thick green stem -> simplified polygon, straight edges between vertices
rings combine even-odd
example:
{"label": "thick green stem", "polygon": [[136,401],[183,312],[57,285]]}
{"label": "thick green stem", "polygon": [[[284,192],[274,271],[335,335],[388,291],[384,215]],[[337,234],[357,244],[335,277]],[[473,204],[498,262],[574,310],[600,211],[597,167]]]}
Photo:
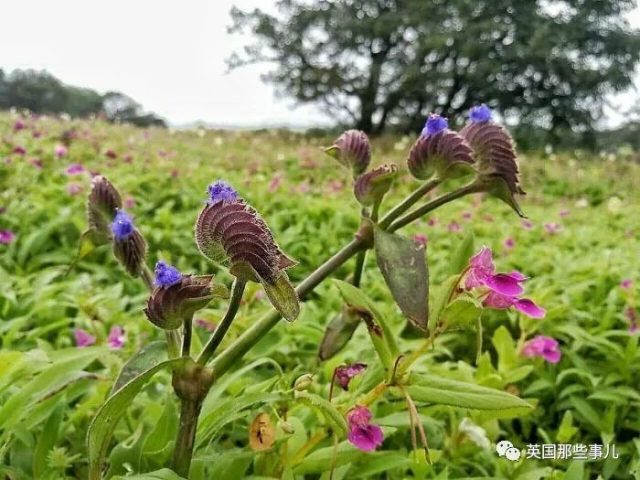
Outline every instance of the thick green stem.
{"label": "thick green stem", "polygon": [[357,255],[356,259],[356,263],[352,280],[352,284],[357,287],[359,287],[362,279],[367,251],[362,249]]}
{"label": "thick green stem", "polygon": [[246,284],[245,280],[236,279],[233,286],[231,296],[227,311],[208,342],[197,359],[197,363],[204,365],[213,355],[225,336],[233,321],[239,309]]}
{"label": "thick green stem", "polygon": [[380,228],[385,229],[397,218],[425,196],[429,192],[438,186],[441,182],[439,179],[435,178],[426,182],[408,196],[391,210],[380,220],[379,224]]}
{"label": "thick green stem", "polygon": [[396,220],[388,226],[387,231],[392,232],[410,223],[445,204],[468,194],[480,191],[480,187],[474,182],[473,182],[458,189],[440,196]]}
{"label": "thick green stem", "polygon": [[188,478],[195,442],[198,419],[202,405],[202,400],[181,399],[182,404],[181,406],[180,423],[173,454],[172,464],[172,468],[180,477]]}
{"label": "thick green stem", "polygon": [[190,318],[184,320],[183,325],[183,331],[182,352],[182,356],[190,356],[192,333],[192,321],[193,321],[192,317],[188,317]]}
{"label": "thick green stem", "polygon": [[[234,365],[248,351],[263,338],[266,333],[278,323],[281,315],[272,308],[249,328],[218,356],[212,361],[213,377],[218,378]],[[301,300],[340,266],[355,254],[366,249],[367,239],[361,237],[357,237],[339,251],[311,274],[297,286],[296,291]]]}

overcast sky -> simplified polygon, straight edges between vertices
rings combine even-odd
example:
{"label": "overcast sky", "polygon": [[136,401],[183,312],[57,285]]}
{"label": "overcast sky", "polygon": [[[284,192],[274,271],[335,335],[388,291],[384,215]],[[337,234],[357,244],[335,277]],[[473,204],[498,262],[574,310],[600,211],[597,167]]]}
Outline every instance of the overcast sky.
{"label": "overcast sky", "polygon": [[[201,120],[217,124],[242,125],[285,123],[300,125],[313,125],[323,122],[323,115],[310,106],[292,109],[292,100],[275,98],[272,86],[262,83],[259,77],[268,67],[263,65],[248,67],[226,74],[225,59],[234,51],[238,51],[247,39],[237,35],[227,35],[226,26],[230,23],[229,10],[234,4],[242,8],[272,7],[274,0],[24,0],[0,0],[0,68],[7,70],[18,68],[45,69],[66,83],[93,88],[99,91],[118,90],[130,95],[147,109],[157,113],[177,125]],[[640,27],[640,9],[630,17],[634,26]],[[613,101],[620,105],[627,104],[634,96],[627,95]]]}

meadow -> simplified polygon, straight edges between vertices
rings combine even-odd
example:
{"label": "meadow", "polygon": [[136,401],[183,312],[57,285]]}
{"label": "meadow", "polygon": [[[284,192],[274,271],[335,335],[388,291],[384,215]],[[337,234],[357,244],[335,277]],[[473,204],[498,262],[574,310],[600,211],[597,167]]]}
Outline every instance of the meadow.
{"label": "meadow", "polygon": [[[640,155],[612,145],[608,153],[546,152],[520,154],[521,183],[527,194],[519,200],[528,219],[521,219],[504,203],[480,194],[464,197],[398,232],[426,245],[431,286],[441,284],[452,272],[452,259],[463,243],[473,241],[473,251],[488,246],[500,271],[518,270],[527,274],[526,294],[547,310],[544,319],[530,319],[513,310],[483,310],[480,355],[476,327],[462,327],[442,333],[417,361],[415,370],[510,392],[535,406],[509,414],[418,402],[418,414],[428,439],[430,464],[420,449],[412,451],[412,429],[405,401],[388,394],[370,405],[376,423],[384,429],[384,443],[376,452],[362,452],[334,434],[325,414],[291,397],[291,386],[305,373],[306,390],[326,399],[336,366],[358,362],[373,366],[377,362],[366,328],[359,328],[344,350],[325,362],[317,354],[327,325],[344,303],[335,282],[325,282],[307,298],[295,323],[279,322],[209,393],[203,407],[190,479],[252,479],[461,478],[555,479],[640,478],[640,355],[637,313],[640,284]],[[125,274],[106,245],[89,252],[73,265],[86,224],[85,206],[92,174],[104,174],[122,192],[124,205],[148,242],[147,265],[162,259],[185,272],[212,274],[228,285],[233,277],[200,255],[194,243],[194,222],[207,197],[207,186],[220,178],[228,182],[262,215],[282,249],[299,263],[288,274],[295,284],[352,238],[360,220],[349,173],[322,152],[334,139],[281,131],[230,131],[143,129],[108,124],[97,120],[73,120],[0,113],[0,477],[11,479],[88,478],[87,429],[126,361],[144,346],[165,336],[142,313],[149,293],[142,282]],[[168,372],[161,372],[131,401],[108,446],[106,477],[177,479],[167,468],[178,423],[179,408]],[[386,287],[373,255],[367,255],[362,284],[404,351],[417,349],[421,340],[405,331],[405,322]],[[522,458],[516,462],[497,455],[493,444],[506,439],[524,451],[528,445],[602,444],[610,458]],[[393,189],[382,208],[407,195],[418,183],[406,172],[406,156],[415,138],[388,136],[372,140],[373,164],[394,162],[401,168]],[[249,283],[238,315],[222,345],[228,344],[255,322],[269,305],[258,284]],[[192,349],[199,350],[224,314],[224,303],[215,299],[196,316]],[[524,344],[538,334],[557,339],[562,358],[556,363],[521,354]],[[250,446],[250,425],[264,411],[273,419],[276,443],[262,452]],[[369,368],[345,390],[334,393],[340,406],[350,404],[375,385],[375,368]],[[353,270],[353,259],[338,269],[334,278],[347,279]]]}

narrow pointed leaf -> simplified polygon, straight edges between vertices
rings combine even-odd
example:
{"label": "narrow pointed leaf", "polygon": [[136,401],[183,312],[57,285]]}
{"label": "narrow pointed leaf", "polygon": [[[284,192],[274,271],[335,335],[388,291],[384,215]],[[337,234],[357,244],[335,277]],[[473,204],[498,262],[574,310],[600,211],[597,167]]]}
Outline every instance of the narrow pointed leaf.
{"label": "narrow pointed leaf", "polygon": [[450,266],[450,272],[452,275],[461,273],[461,272],[466,266],[474,253],[474,241],[475,241],[473,232],[469,232],[455,250],[451,259]]}
{"label": "narrow pointed leaf", "polygon": [[165,342],[161,341],[156,341],[148,344],[130,358],[124,365],[111,390],[111,395],[120,389],[124,385],[142,373],[167,359],[167,346]]}
{"label": "narrow pointed leaf", "polygon": [[294,321],[300,313],[300,307],[298,297],[296,292],[287,275],[283,272],[275,281],[273,284],[265,281],[261,282],[268,298],[274,307],[282,316],[286,320],[290,322]]}
{"label": "narrow pointed leaf", "polygon": [[428,295],[429,281],[425,247],[418,245],[414,242],[401,236],[376,229],[374,235],[374,240],[377,263],[394,299],[402,312],[412,324],[424,331],[427,327],[428,317]]}

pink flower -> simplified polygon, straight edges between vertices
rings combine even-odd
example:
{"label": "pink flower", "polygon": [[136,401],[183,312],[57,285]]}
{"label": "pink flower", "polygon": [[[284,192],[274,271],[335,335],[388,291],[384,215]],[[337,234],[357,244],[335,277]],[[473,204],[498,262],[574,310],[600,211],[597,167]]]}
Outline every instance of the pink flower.
{"label": "pink flower", "polygon": [[0,230],[0,244],[8,244],[12,243],[15,239],[15,234],[11,231],[6,229],[4,230]]}
{"label": "pink flower", "polygon": [[417,245],[425,247],[427,245],[428,239],[427,235],[423,234],[415,234],[412,238],[413,240]]}
{"label": "pink flower", "polygon": [[468,211],[464,211],[466,212],[463,212],[461,216],[462,216],[463,219],[468,220],[472,218],[472,213]]}
{"label": "pink flower", "polygon": [[74,196],[82,192],[82,186],[76,183],[69,183],[67,186],[67,190],[68,194]]}
{"label": "pink flower", "polygon": [[344,184],[342,181],[338,180],[332,180],[329,184],[329,191],[332,193],[337,193],[343,190],[344,188]]}
{"label": "pink flower", "polygon": [[41,159],[37,158],[32,158],[29,162],[31,165],[38,169],[42,169],[43,167],[43,163]]}
{"label": "pink flower", "polygon": [[453,221],[449,223],[448,227],[447,227],[449,232],[458,232],[462,231],[462,226],[461,228],[460,224],[455,221]]}
{"label": "pink flower", "polygon": [[282,182],[283,177],[282,174],[278,173],[273,176],[269,184],[268,190],[272,193],[278,190]]}
{"label": "pink flower", "polygon": [[553,235],[557,233],[561,230],[561,226],[557,223],[549,222],[551,223],[545,223],[544,226],[545,231],[550,234]]}
{"label": "pink flower", "polygon": [[123,157],[123,161],[126,163],[131,164],[133,161],[133,156],[131,154],[127,154]]}
{"label": "pink flower", "polygon": [[74,334],[75,339],[77,347],[81,348],[89,346],[95,344],[96,338],[83,329],[75,329]]}
{"label": "pink flower", "polygon": [[124,330],[121,326],[113,326],[110,330],[109,334],[107,338],[107,342],[110,348],[115,349],[121,349],[124,344],[126,339],[125,335]]}
{"label": "pink flower", "polygon": [[27,151],[26,150],[24,147],[20,146],[17,146],[13,148],[13,153],[19,155],[25,155]]}
{"label": "pink flower", "polygon": [[623,279],[620,283],[620,287],[624,289],[629,289],[632,287],[633,283],[631,279]]}
{"label": "pink flower", "polygon": [[111,149],[107,149],[105,152],[105,156],[111,159],[116,159],[117,157],[117,155],[115,151]]}
{"label": "pink flower", "polygon": [[40,138],[42,136],[42,132],[38,130],[34,130],[32,133],[32,137],[35,138]]}
{"label": "pink flower", "polygon": [[430,226],[435,226],[437,223],[437,218],[433,217],[431,218],[429,218],[428,222],[427,220],[427,225]]}
{"label": "pink flower", "polygon": [[216,327],[215,323],[211,321],[204,319],[199,318],[195,320],[195,325],[200,328],[206,329],[207,331],[211,332],[215,331]]}
{"label": "pink flower", "polygon": [[532,300],[525,298],[519,298],[516,296],[505,295],[492,291],[487,296],[483,301],[483,305],[490,308],[499,309],[507,309],[511,307],[532,318],[541,319],[546,315],[546,310],[536,304]]}
{"label": "pink flower", "polygon": [[335,369],[334,377],[337,382],[345,391],[347,390],[351,380],[357,375],[363,372],[367,367],[367,365],[362,363],[356,363],[349,365],[344,365],[340,366]]}
{"label": "pink flower", "polygon": [[504,240],[503,245],[505,249],[509,250],[513,249],[515,245],[515,240],[511,237],[509,237]]}
{"label": "pink flower", "polygon": [[570,213],[570,211],[566,209],[564,209],[559,212],[559,216],[563,218],[568,216]]}
{"label": "pink flower", "polygon": [[305,180],[306,181],[304,181],[298,185],[296,189],[298,193],[308,193],[310,190],[310,186],[309,182]]}
{"label": "pink flower", "polygon": [[135,198],[129,196],[124,199],[123,204],[125,209],[131,209],[135,207],[136,203],[136,202]]}
{"label": "pink flower", "polygon": [[527,219],[523,220],[522,219],[521,225],[524,229],[529,230],[531,230],[534,226],[533,222]]}
{"label": "pink flower", "polygon": [[557,340],[550,337],[539,335],[525,343],[520,353],[526,357],[543,357],[546,361],[554,364],[559,362],[561,358],[561,352]]}
{"label": "pink flower", "polygon": [[383,443],[384,435],[381,428],[377,425],[370,423],[372,416],[367,407],[357,405],[347,413],[347,418],[349,426],[348,440],[357,448],[366,452],[373,451]]}
{"label": "pink flower", "polygon": [[86,170],[85,169],[81,164],[75,163],[70,165],[69,165],[65,171],[67,175],[77,175],[82,173]]}
{"label": "pink flower", "polygon": [[470,259],[468,271],[465,277],[465,287],[468,291],[473,288],[484,286],[495,292],[509,296],[514,296],[519,295],[524,291],[520,284],[528,278],[521,273],[516,271],[509,273],[495,273],[495,266],[493,262],[492,253],[490,249],[485,246],[475,255]]}
{"label": "pink flower", "polygon": [[68,151],[67,147],[61,144],[57,144],[54,148],[54,155],[59,159],[64,157],[68,155]]}
{"label": "pink flower", "polygon": [[16,120],[13,127],[14,131],[16,131],[16,132],[24,129],[25,127],[26,129],[26,124],[21,120]]}

